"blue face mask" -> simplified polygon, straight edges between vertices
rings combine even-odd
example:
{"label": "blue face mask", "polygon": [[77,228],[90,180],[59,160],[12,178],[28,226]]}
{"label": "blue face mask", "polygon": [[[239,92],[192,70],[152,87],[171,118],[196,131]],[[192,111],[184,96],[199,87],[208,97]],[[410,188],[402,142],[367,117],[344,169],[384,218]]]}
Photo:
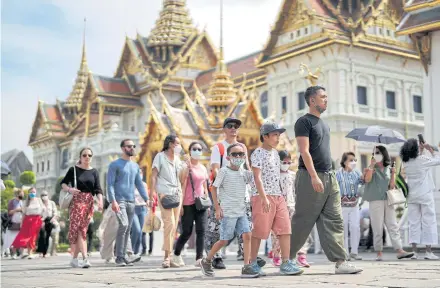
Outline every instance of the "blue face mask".
{"label": "blue face mask", "polygon": [[35,198],[36,197],[36,193],[29,193],[29,197],[31,198]]}
{"label": "blue face mask", "polygon": [[238,167],[242,166],[245,162],[245,159],[243,158],[230,158],[230,160],[231,164]]}

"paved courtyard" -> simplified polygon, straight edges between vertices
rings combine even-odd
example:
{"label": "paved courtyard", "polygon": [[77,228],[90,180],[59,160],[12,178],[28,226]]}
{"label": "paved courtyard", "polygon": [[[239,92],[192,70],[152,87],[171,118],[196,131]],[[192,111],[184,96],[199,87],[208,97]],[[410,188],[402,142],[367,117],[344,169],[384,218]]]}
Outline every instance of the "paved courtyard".
{"label": "paved courtyard", "polygon": [[265,266],[265,271],[269,276],[256,279],[243,279],[239,277],[240,273],[241,263],[235,260],[235,256],[231,253],[226,261],[227,270],[216,271],[216,278],[202,277],[199,268],[195,268],[193,257],[185,256],[186,267],[180,268],[164,269],[160,268],[161,260],[160,256],[145,257],[133,267],[116,268],[112,265],[105,265],[96,252],[91,259],[93,267],[86,269],[73,269],[68,266],[69,256],[65,254],[45,259],[23,260],[9,260],[3,259],[1,265],[1,287],[145,287],[319,287],[392,287],[396,288],[405,287],[440,287],[440,261],[413,260],[397,261],[394,254],[386,253],[384,262],[375,262],[373,254],[363,254],[365,260],[357,262],[360,267],[364,268],[364,272],[358,275],[334,275],[334,266],[325,259],[324,255],[309,255],[309,260],[314,264],[301,276],[277,276],[278,269],[269,264]]}

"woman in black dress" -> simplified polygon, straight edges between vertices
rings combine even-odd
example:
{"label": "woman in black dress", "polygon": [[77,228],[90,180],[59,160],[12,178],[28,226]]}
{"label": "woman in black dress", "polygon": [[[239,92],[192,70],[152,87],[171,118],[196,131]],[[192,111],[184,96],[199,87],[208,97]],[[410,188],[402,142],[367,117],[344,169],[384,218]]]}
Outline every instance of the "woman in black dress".
{"label": "woman in black dress", "polygon": [[[93,210],[94,196],[98,197],[98,208],[102,212],[103,203],[98,171],[90,166],[93,154],[91,148],[83,148],[80,152],[80,161],[73,167],[69,169],[65,177],[61,182],[63,190],[73,194],[73,198],[69,208],[70,212],[69,217],[70,221],[68,237],[71,247],[73,258],[70,264],[73,267],[89,268],[91,265],[87,258],[87,251],[86,234],[90,220],[93,215]],[[79,265],[78,256],[81,251],[83,259],[81,266]],[[77,188],[74,187],[75,182],[74,175],[74,170],[76,170],[76,178]]]}

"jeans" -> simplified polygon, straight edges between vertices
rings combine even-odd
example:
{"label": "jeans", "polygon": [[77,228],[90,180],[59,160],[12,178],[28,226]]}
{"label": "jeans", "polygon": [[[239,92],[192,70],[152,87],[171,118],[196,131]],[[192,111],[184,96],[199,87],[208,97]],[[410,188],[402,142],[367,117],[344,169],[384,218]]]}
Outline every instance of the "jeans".
{"label": "jeans", "polygon": [[207,225],[207,211],[205,210],[200,211],[196,209],[195,205],[183,206],[184,213],[181,220],[182,228],[182,233],[179,237],[177,241],[174,254],[179,257],[184,246],[191,236],[193,229],[193,224],[195,221],[196,227],[196,260],[201,259],[203,256],[205,233]]}
{"label": "jeans", "polygon": [[[153,231],[149,233],[148,232],[149,236],[149,246],[148,253],[151,254],[152,254],[153,248],[154,237],[153,236],[154,231]],[[148,233],[142,232],[142,254],[146,254],[147,250],[146,239],[146,234]]]}
{"label": "jeans", "polygon": [[125,254],[127,250],[127,245],[129,240],[131,228],[133,220],[135,213],[135,203],[126,201],[118,201],[119,206],[121,210],[116,215],[119,225],[116,240],[116,252],[117,258],[124,258]]}
{"label": "jeans", "polygon": [[133,253],[135,254],[139,254],[141,245],[142,245],[142,230],[144,223],[145,217],[147,214],[147,208],[144,206],[136,206],[135,209],[135,213],[131,229],[131,238]]}

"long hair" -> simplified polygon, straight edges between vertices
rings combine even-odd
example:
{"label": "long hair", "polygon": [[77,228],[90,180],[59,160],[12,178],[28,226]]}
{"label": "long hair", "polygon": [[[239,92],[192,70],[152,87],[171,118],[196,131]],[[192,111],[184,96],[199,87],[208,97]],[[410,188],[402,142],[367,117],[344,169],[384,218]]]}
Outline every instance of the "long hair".
{"label": "long hair", "polygon": [[383,160],[382,162],[384,167],[390,166],[391,164],[391,159],[387,150],[384,146],[383,146],[380,145],[375,147],[380,151],[383,156]]}
{"label": "long hair", "polygon": [[411,159],[414,159],[418,157],[419,153],[419,145],[417,140],[413,138],[409,139],[402,145],[400,152],[400,156],[403,162],[407,162]]}
{"label": "long hair", "polygon": [[169,135],[165,138],[163,146],[162,151],[163,152],[167,151],[170,147],[170,144],[174,143],[176,141],[177,137],[176,135],[172,134],[170,135]]}
{"label": "long hair", "polygon": [[93,152],[91,148],[89,147],[85,147],[81,149],[79,153],[79,159],[78,164],[81,164],[81,159],[82,153],[86,150],[90,150],[93,156]]}
{"label": "long hair", "polygon": [[28,195],[26,201],[26,207],[28,207],[30,202],[30,193],[33,189],[34,190],[36,194],[37,192],[37,191],[35,187],[31,187],[28,191]]}

